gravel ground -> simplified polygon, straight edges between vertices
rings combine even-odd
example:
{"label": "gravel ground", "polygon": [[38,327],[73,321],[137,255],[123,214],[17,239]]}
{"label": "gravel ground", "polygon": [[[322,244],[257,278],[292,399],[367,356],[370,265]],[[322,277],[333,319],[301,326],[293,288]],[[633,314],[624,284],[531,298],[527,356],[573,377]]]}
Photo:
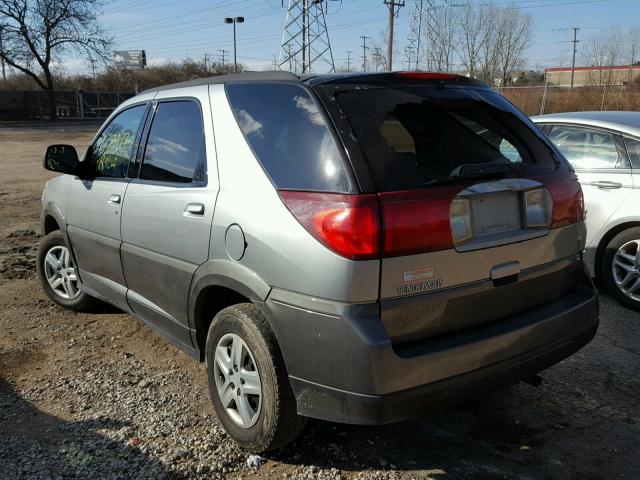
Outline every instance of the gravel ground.
{"label": "gravel ground", "polygon": [[115,478],[316,478],[320,479],[467,478],[567,478],[584,479],[640,477],[640,314],[622,308],[606,295],[602,297],[601,327],[594,341],[572,357],[542,373],[545,381],[539,388],[517,384],[460,407],[409,422],[381,427],[357,427],[312,421],[299,442],[267,458],[259,468],[247,467],[248,454],[239,450],[218,425],[208,399],[205,370],[132,317],[107,307],[93,314],[77,314],[63,310],[46,299],[33,275],[41,189],[48,175],[38,164],[45,144],[57,142],[86,146],[93,130],[79,126],[48,128],[5,127],[0,125],[0,395],[0,479]]}

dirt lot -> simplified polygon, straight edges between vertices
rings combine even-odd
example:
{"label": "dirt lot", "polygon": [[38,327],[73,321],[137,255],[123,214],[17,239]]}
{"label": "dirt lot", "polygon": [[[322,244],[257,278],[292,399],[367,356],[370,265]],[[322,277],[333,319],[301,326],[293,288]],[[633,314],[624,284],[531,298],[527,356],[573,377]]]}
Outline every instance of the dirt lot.
{"label": "dirt lot", "polygon": [[34,254],[38,239],[40,198],[44,183],[49,176],[40,166],[41,153],[48,143],[70,143],[84,149],[95,127],[84,126],[32,127],[0,125],[0,478],[265,478],[270,476],[293,478],[586,478],[640,478],[640,316],[615,304],[607,295],[602,297],[601,327],[594,341],[577,354],[543,373],[544,383],[537,388],[518,384],[461,407],[415,421],[372,429],[312,421],[303,437],[288,449],[268,457],[267,462],[255,471],[246,466],[247,455],[236,448],[217,424],[207,397],[205,370],[133,318],[109,308],[95,314],[74,314],[53,305],[42,292],[34,275]]}

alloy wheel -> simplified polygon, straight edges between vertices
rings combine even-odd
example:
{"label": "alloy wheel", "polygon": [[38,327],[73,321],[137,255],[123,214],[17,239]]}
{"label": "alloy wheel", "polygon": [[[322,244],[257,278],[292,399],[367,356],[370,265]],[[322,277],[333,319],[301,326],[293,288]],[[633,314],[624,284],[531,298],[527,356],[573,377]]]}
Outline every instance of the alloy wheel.
{"label": "alloy wheel", "polygon": [[71,257],[69,250],[64,246],[55,246],[48,250],[44,258],[44,263],[43,268],[47,282],[55,294],[66,300],[72,300],[79,296],[81,292],[78,287],[78,279],[75,266]]}
{"label": "alloy wheel", "polygon": [[619,290],[625,295],[635,301],[640,301],[640,240],[631,240],[618,248],[613,258],[612,267],[614,280]]}
{"label": "alloy wheel", "polygon": [[260,375],[254,358],[246,344],[237,334],[227,333],[221,337],[216,346],[214,370],[218,395],[223,407],[235,424],[243,428],[250,428],[255,424],[260,414],[262,403],[262,393]]}

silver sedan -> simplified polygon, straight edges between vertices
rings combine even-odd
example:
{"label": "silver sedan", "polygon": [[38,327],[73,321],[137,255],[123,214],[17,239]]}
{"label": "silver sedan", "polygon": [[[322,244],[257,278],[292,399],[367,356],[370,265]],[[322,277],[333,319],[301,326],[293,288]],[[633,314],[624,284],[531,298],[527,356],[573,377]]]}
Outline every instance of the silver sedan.
{"label": "silver sedan", "polygon": [[587,215],[586,262],[592,273],[622,304],[640,311],[640,112],[612,112],[576,112],[545,115],[532,118],[574,167],[583,189]]}

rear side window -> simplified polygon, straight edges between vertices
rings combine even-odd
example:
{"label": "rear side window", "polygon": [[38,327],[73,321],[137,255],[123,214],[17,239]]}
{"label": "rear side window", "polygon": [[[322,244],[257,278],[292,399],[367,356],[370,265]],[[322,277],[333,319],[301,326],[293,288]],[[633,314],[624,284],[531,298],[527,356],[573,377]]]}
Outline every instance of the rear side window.
{"label": "rear side window", "polygon": [[615,168],[620,160],[615,139],[612,133],[590,128],[556,125],[550,130],[549,138],[558,148],[575,169],[598,169]]}
{"label": "rear side window", "polygon": [[281,189],[341,192],[348,193],[352,191],[352,185],[335,141],[330,131],[324,114],[316,99],[300,86],[288,84],[230,84],[225,87],[235,118],[247,141],[261,164],[276,186]]}
{"label": "rear side window", "polygon": [[634,139],[625,136],[624,140],[627,151],[631,162],[632,168],[636,169],[640,169],[640,140]]}
{"label": "rear side window", "polygon": [[377,188],[381,191],[390,191],[414,189],[457,176],[471,174],[484,168],[495,168],[493,164],[504,164],[499,168],[508,171],[538,173],[556,169],[556,161],[550,147],[515,108],[500,96],[487,90],[417,86],[403,86],[395,88],[372,87],[335,93],[335,98],[345,114],[369,164]]}
{"label": "rear side window", "polygon": [[205,139],[201,112],[199,107],[194,101],[172,101],[158,103],[149,134],[140,175],[140,179],[178,183],[201,182],[205,180]]}

